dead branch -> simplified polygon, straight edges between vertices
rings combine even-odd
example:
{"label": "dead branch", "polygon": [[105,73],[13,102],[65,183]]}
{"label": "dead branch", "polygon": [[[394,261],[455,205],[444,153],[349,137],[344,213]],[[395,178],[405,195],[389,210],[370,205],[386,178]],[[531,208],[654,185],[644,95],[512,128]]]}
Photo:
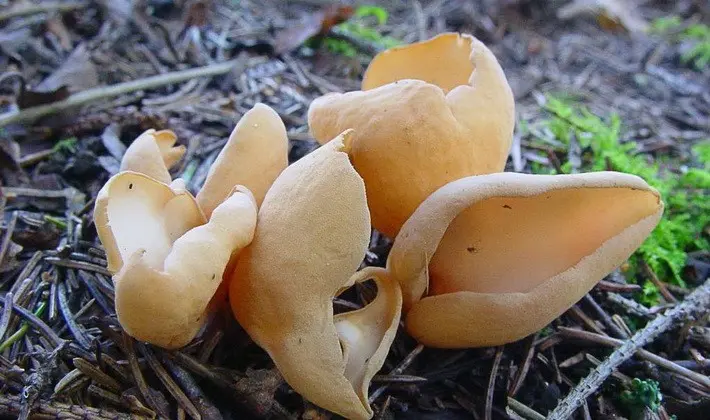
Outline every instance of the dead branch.
{"label": "dead branch", "polygon": [[570,418],[586,399],[597,390],[607,377],[611,375],[619,365],[630,358],[640,349],[649,343],[659,335],[673,326],[676,322],[693,317],[704,316],[710,309],[710,279],[688,295],[685,300],[664,314],[660,315],[613,352],[610,356],[574,388],[565,399],[561,401],[552,413],[548,416],[548,420],[562,420]]}

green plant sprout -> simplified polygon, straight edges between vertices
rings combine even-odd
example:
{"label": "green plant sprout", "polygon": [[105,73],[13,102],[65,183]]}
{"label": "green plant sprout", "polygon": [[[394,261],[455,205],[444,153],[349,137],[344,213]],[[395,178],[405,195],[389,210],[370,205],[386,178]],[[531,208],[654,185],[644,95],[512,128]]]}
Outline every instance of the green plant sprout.
{"label": "green plant sprout", "polygon": [[76,146],[78,142],[77,137],[72,137],[58,141],[52,149],[54,153],[62,152],[66,152],[72,154],[76,152]]}
{"label": "green plant sprout", "polygon": [[661,406],[662,396],[658,382],[651,380],[645,380],[634,378],[627,390],[620,394],[619,399],[622,404],[633,418],[642,418],[645,407],[656,413]]}
{"label": "green plant sprout", "polygon": [[[349,20],[336,26],[338,30],[351,36],[362,40],[376,44],[382,48],[387,49],[401,44],[400,41],[392,37],[381,35],[379,29],[388,22],[389,15],[387,11],[379,6],[364,5],[358,7],[355,11],[353,17]],[[349,57],[354,57],[358,55],[358,50],[352,44],[345,40],[330,38],[325,38],[324,44],[331,52]]]}
{"label": "green plant sprout", "polygon": [[652,21],[649,29],[651,33],[660,34],[666,34],[666,33],[676,29],[682,25],[682,20],[679,16],[675,15],[660,17]]}
{"label": "green plant sprout", "polygon": [[[620,142],[621,120],[617,115],[611,115],[607,122],[583,108],[573,106],[559,99],[549,98],[545,108],[553,116],[543,124],[554,136],[556,140],[568,146],[573,135],[577,140],[582,150],[582,170],[587,171],[611,170],[634,174],[642,178],[659,191],[666,204],[665,214],[656,228],[630,260],[630,278],[638,271],[638,261],[644,261],[664,281],[683,286],[682,271],[685,266],[688,252],[700,249],[710,251],[710,241],[703,231],[710,223],[710,195],[706,193],[710,185],[710,141],[699,143],[692,149],[696,168],[690,164],[679,174],[671,171],[671,165],[663,165],[653,161],[649,156],[636,153],[637,145],[633,142]],[[653,305],[659,302],[659,291],[651,281],[645,281],[639,300],[644,304]],[[534,173],[550,173],[550,168],[533,162],[532,169]],[[561,171],[568,174],[571,170],[570,161],[561,165]]]}
{"label": "green plant sprout", "polygon": [[[691,64],[696,70],[702,70],[710,64],[710,26],[703,24],[692,24],[671,37],[674,42],[693,41],[693,46],[681,55],[681,61],[685,64]],[[678,31],[683,23],[679,16],[668,16],[656,19],[651,24],[651,32],[660,35],[668,35],[669,33]]]}

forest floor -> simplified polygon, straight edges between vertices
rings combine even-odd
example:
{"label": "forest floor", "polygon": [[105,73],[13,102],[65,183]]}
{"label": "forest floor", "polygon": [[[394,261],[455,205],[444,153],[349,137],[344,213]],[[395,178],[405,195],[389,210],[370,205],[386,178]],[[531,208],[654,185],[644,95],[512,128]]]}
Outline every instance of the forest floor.
{"label": "forest floor", "polygon": [[[361,76],[375,53],[392,45],[416,42],[450,30],[473,34],[490,47],[502,65],[516,98],[517,128],[506,171],[556,173],[610,169],[638,174],[662,192],[668,205],[664,223],[626,265],[601,282],[577,304],[542,331],[515,343],[495,348],[444,351],[424,348],[400,330],[382,369],[369,390],[377,419],[544,418],[564,399],[579,407],[574,418],[654,418],[701,419],[710,411],[710,326],[709,322],[710,224],[710,8],[705,1],[644,1],[637,7],[622,7],[630,2],[592,1],[596,8],[570,6],[571,1],[381,1],[379,7],[327,7],[328,1],[112,1],[0,2],[0,307],[0,418],[55,418],[328,418],[332,415],[308,403],[285,384],[268,357],[231,318],[216,319],[198,339],[185,348],[171,352],[137,342],[122,332],[114,314],[112,280],[92,221],[93,199],[109,177],[117,172],[125,147],[145,129],[172,129],[188,150],[174,171],[196,192],[240,116],[260,101],[276,109],[288,128],[291,163],[318,147],[306,127],[309,102],[328,92],[359,90]],[[592,382],[591,397],[573,395],[574,386],[591,373],[601,373],[610,357],[622,363],[604,380]],[[378,235],[365,263],[383,266],[391,243]],[[626,342],[626,356],[612,353]]]}

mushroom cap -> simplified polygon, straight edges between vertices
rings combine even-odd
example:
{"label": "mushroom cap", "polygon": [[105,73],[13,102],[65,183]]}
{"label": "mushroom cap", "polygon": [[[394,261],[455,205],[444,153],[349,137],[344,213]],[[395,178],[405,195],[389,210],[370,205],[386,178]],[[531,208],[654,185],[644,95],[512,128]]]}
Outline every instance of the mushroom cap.
{"label": "mushroom cap", "polygon": [[[397,328],[399,318],[401,298],[398,286],[380,269],[353,274],[360,264],[367,249],[370,233],[370,221],[363,182],[350,164],[347,152],[352,133],[347,132],[289,166],[281,173],[267,193],[258,214],[258,223],[254,239],[238,258],[230,285],[230,302],[236,318],[256,343],[268,352],[285,379],[297,392],[315,404],[351,419],[371,418],[372,412],[367,401],[367,389],[372,375],[381,367]],[[362,310],[334,317],[332,299],[344,288],[374,276],[378,285],[378,298]]]}
{"label": "mushroom cap", "polygon": [[578,301],[602,278],[624,262],[641,244],[660,220],[664,206],[657,191],[635,175],[612,172],[593,173],[555,176],[505,173],[468,177],[451,183],[435,192],[418,208],[399,233],[388,258],[388,269],[402,287],[407,330],[418,340],[428,346],[450,348],[487,346],[503,344],[517,340],[542,328]]}
{"label": "mushroom cap", "polygon": [[172,179],[169,172],[170,168],[181,159],[186,150],[184,146],[174,146],[177,138],[173,132],[169,130],[165,130],[157,131],[153,129],[149,129],[136,138],[127,149],[121,161],[120,172],[128,171],[141,173],[157,180],[165,184],[170,184]]}
{"label": "mushroom cap", "polygon": [[233,253],[237,252],[251,241],[256,224],[257,207],[253,195],[244,187],[238,186],[228,198],[216,208],[208,223],[191,195],[183,189],[174,190],[169,186],[145,175],[133,172],[120,172],[112,177],[101,190],[96,201],[95,220],[100,239],[106,249],[110,271],[115,272],[115,305],[119,321],[128,334],[138,339],[166,348],[177,348],[185,345],[194,338],[205,320],[207,306],[220,283],[225,268]]}
{"label": "mushroom cap", "polygon": [[312,135],[322,144],[344,130],[355,129],[351,154],[353,166],[364,179],[374,228],[393,238],[404,223],[422,201],[436,190],[449,182],[467,176],[502,171],[511,145],[514,125],[514,102],[512,92],[501,68],[492,52],[473,36],[448,33],[420,43],[399,47],[380,53],[367,68],[362,91],[328,94],[314,100],[309,109],[308,119]]}
{"label": "mushroom cap", "polygon": [[194,227],[204,224],[206,220],[199,208],[193,196],[177,184],[175,189],[142,173],[127,171],[123,171],[111,177],[98,193],[94,208],[94,220],[99,238],[106,251],[109,271],[115,273],[119,271],[128,257],[140,249],[150,250],[149,258],[155,267],[162,262],[169,252],[175,240]]}
{"label": "mushroom cap", "polygon": [[214,208],[222,202],[235,185],[244,185],[253,193],[259,206],[267,191],[275,179],[288,164],[288,140],[285,126],[277,113],[265,104],[257,103],[253,108],[243,115],[231,134],[226,144],[210,168],[205,183],[197,195],[197,200],[208,219]]}

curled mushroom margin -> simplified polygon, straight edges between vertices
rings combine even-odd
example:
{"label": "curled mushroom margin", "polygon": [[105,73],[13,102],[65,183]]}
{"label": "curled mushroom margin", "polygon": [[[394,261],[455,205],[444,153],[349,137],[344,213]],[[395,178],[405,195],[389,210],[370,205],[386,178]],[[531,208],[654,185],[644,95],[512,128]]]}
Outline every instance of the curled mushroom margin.
{"label": "curled mushroom margin", "polygon": [[[366,397],[370,380],[383,364],[397,330],[401,308],[401,295],[399,287],[382,268],[369,268],[356,272],[366,252],[370,235],[370,220],[363,181],[351,165],[348,154],[352,132],[346,131],[329,143],[300,159],[282,172],[267,193],[259,210],[257,227],[253,242],[239,255],[230,285],[230,302],[236,318],[256,343],[267,351],[283,376],[294,390],[313,403],[349,419],[369,419],[373,414]],[[332,299],[354,283],[374,279],[379,291],[375,300],[360,310],[334,316]]]}
{"label": "curled mushroom margin", "polygon": [[431,347],[460,348],[499,345],[520,339],[544,327],[579,300],[601,279],[620,265],[636,250],[655,227],[662,216],[664,205],[657,191],[640,178],[633,175],[613,172],[592,173],[554,176],[504,173],[470,177],[453,182],[438,190],[423,203],[401,229],[388,258],[388,271],[402,286],[407,331],[421,343]]}
{"label": "curled mushroom margin", "polygon": [[224,270],[232,255],[250,243],[255,230],[257,210],[255,199],[249,190],[237,185],[231,193],[214,211],[208,222],[192,195],[178,182],[168,185],[141,173],[125,171],[113,176],[98,194],[94,211],[95,222],[100,240],[106,249],[109,270],[114,274],[116,312],[119,321],[128,334],[137,339],[170,349],[182,347],[192,340],[204,323],[208,305],[221,281]]}

